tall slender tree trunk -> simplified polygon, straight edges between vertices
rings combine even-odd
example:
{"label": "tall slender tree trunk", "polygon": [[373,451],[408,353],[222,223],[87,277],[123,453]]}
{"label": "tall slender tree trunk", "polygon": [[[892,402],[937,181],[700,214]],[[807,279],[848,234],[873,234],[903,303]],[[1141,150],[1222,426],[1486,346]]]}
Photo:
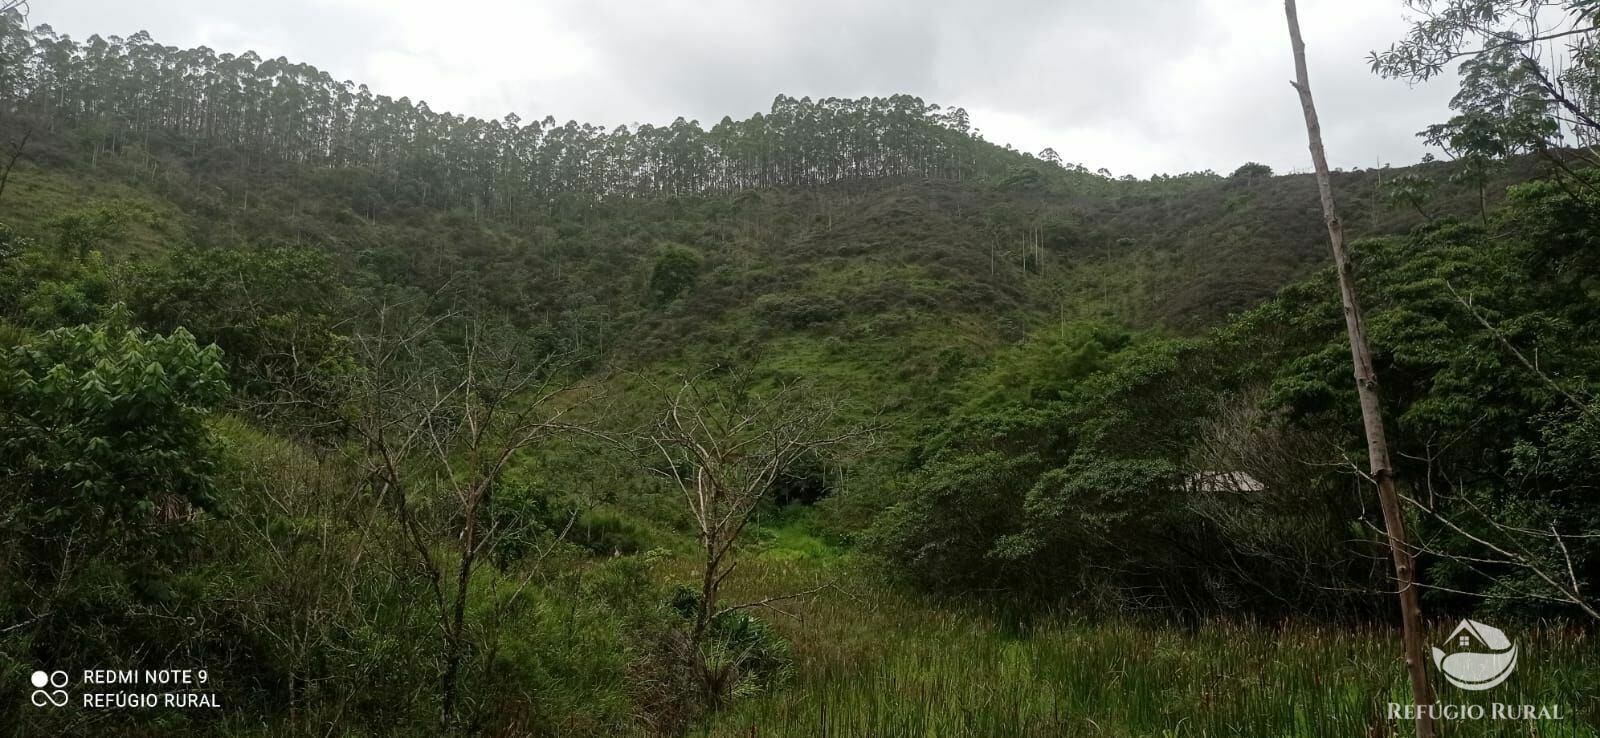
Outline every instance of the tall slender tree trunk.
{"label": "tall slender tree trunk", "polygon": [[3,196],[10,174],[18,161],[21,157],[33,131],[31,127],[25,129],[19,141],[13,145],[11,154],[3,170],[0,170],[0,196]]}
{"label": "tall slender tree trunk", "polygon": [[441,687],[441,727],[446,732],[454,731],[457,718],[456,711],[460,693],[459,675],[465,652],[465,613],[474,562],[479,543],[477,524],[482,504],[486,504],[489,490],[481,488],[473,491],[466,510],[463,526],[460,561],[458,565],[456,587],[451,613],[446,623],[445,655]]}
{"label": "tall slender tree trunk", "polygon": [[708,534],[703,537],[705,557],[702,573],[702,586],[701,597],[691,637],[691,644],[697,650],[702,646],[710,629],[712,620],[715,614],[718,599],[721,569],[719,557],[717,553],[720,543],[716,535]]}
{"label": "tall slender tree trunk", "polygon": [[1433,738],[1438,734],[1428,708],[1433,702],[1423,651],[1423,627],[1413,557],[1408,549],[1403,517],[1397,499],[1374,368],[1355,289],[1354,273],[1344,248],[1342,225],[1336,213],[1328,165],[1308,77],[1304,43],[1300,31],[1295,0],[1284,0],[1296,71],[1295,87],[1301,100],[1321,201],[1338,278],[1368,450],[1370,473],[1376,483],[1398,584],[1405,658],[1415,705],[1419,708],[1416,726],[1417,738]]}

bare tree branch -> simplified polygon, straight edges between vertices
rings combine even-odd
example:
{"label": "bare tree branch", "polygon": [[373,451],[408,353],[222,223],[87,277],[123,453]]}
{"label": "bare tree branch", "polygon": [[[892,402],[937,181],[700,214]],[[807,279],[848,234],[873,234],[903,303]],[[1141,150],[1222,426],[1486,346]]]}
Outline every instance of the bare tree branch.
{"label": "bare tree branch", "polygon": [[734,549],[762,501],[766,499],[775,483],[796,461],[809,455],[871,444],[877,426],[850,424],[841,417],[842,407],[834,398],[810,396],[807,386],[791,382],[765,392],[754,390],[748,377],[737,375],[714,382],[708,372],[682,376],[671,390],[643,378],[660,396],[663,407],[655,423],[639,431],[645,453],[655,459],[647,468],[677,488],[696,527],[700,545],[700,592],[689,642],[696,651],[704,645],[713,621],[724,614],[752,608],[775,609],[774,604],[817,593],[829,585],[798,593],[782,595],[728,607],[719,606],[720,589],[737,566]]}

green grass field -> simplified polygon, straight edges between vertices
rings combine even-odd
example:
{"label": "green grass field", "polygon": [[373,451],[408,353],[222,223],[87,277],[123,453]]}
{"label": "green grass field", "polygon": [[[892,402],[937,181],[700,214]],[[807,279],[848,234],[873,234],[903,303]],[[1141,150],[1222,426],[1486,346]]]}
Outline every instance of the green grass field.
{"label": "green grass field", "polygon": [[[972,736],[991,738],[1026,737],[1238,736],[1324,738],[1409,735],[1411,724],[1387,718],[1388,702],[1409,703],[1396,630],[1305,624],[1208,623],[1194,628],[1129,621],[1096,621],[1045,616],[1021,623],[990,613],[953,609],[898,593],[843,556],[821,556],[830,549],[785,525],[764,550],[741,565],[743,597],[752,599],[829,582],[837,586],[813,598],[780,604],[786,614],[759,609],[794,641],[794,671],[786,686],[737,705],[698,731],[705,736],[818,737]],[[1517,670],[1506,683],[1488,692],[1470,693],[1436,680],[1440,704],[1526,704],[1559,706],[1563,720],[1447,720],[1444,736],[1600,736],[1600,646],[1591,635],[1564,627],[1521,624],[1504,627],[1523,651]],[[1436,641],[1455,623],[1434,623]]]}

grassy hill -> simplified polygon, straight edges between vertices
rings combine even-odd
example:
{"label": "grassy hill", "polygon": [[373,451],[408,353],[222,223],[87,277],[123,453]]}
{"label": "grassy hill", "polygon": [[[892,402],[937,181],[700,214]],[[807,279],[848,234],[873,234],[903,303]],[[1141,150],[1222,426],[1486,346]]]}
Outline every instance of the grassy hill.
{"label": "grassy hill", "polygon": [[[1254,305],[1325,260],[1325,235],[1311,175],[1224,177],[1205,173],[1141,181],[1108,179],[986,145],[997,175],[974,179],[889,178],[712,194],[570,202],[495,216],[465,210],[392,204],[378,211],[364,206],[377,171],[264,162],[241,170],[226,149],[192,155],[179,146],[157,155],[137,146],[114,155],[48,132],[36,137],[0,204],[0,221],[43,245],[61,240],[72,222],[103,222],[103,232],[86,236],[113,266],[158,263],[172,248],[220,249],[305,248],[329,255],[340,283],[373,297],[376,284],[440,296],[454,309],[495,316],[585,357],[596,369],[628,370],[753,362],[759,374],[818,377],[841,393],[873,399],[910,427],[943,411],[942,394],[963,374],[1032,332],[1085,319],[1183,334],[1196,333]],[[1447,182],[1448,164],[1434,163],[1400,169],[1339,172],[1334,181],[1351,236],[1400,234],[1423,222],[1417,211],[1383,205],[1383,181],[1414,174],[1440,182],[1430,214],[1472,216],[1477,193]],[[676,249],[689,264],[668,296],[651,280],[664,254]],[[1533,176],[1541,165],[1532,157],[1515,161],[1488,190],[1496,200],[1506,184]]]}
{"label": "grassy hill", "polygon": [[[375,171],[267,163],[240,171],[226,151],[152,153],[136,146],[117,154],[85,149],[70,136],[43,134],[28,151],[0,202],[0,220],[41,245],[81,237],[117,270],[160,262],[175,248],[238,250],[290,247],[325,253],[354,303],[370,305],[385,288],[435,295],[452,309],[493,317],[583,357],[597,372],[746,363],[768,377],[810,376],[849,396],[873,398],[907,434],[948,407],[947,389],[996,351],[1035,332],[1085,319],[1185,335],[1200,331],[1256,304],[1325,261],[1325,238],[1311,175],[1221,177],[1207,173],[1142,181],[1114,180],[989,147],[997,175],[974,179],[885,178],[725,193],[571,202],[495,216],[459,209],[391,205],[378,212],[362,207]],[[1477,193],[1448,183],[1446,163],[1405,168],[1338,173],[1335,187],[1352,236],[1404,233],[1423,221],[1416,211],[1383,205],[1384,181],[1411,174],[1441,182],[1430,213],[1471,217]],[[1506,184],[1535,175],[1539,163],[1517,159],[1488,190],[1496,200]],[[100,232],[70,236],[74,223],[99,224]],[[676,276],[660,271],[670,253],[681,261]]]}
{"label": "grassy hill", "polygon": [[[492,217],[460,209],[393,206],[376,215],[361,206],[365,170],[269,164],[242,173],[216,164],[221,155],[156,157],[140,149],[88,157],[66,138],[43,135],[29,149],[0,204],[0,218],[19,233],[43,242],[59,237],[62,217],[113,211],[111,229],[93,245],[118,262],[159,259],[163,250],[182,243],[205,249],[300,245],[332,254],[347,283],[374,279],[428,291],[455,286],[462,304],[564,332],[574,343],[626,365],[716,351],[750,352],[794,338],[827,338],[850,345],[892,344],[931,325],[991,348],[1054,322],[1087,317],[1190,333],[1249,307],[1323,261],[1324,237],[1312,176],[1230,177],[1200,174],[1141,181],[1111,180],[996,149],[994,155],[1009,160],[1002,175],[962,181],[890,177],[820,186],[565,204]],[[1337,173],[1336,193],[1353,237],[1404,233],[1423,221],[1416,212],[1383,204],[1383,181],[1414,174],[1441,182],[1431,213],[1472,217],[1477,193],[1446,182],[1447,163],[1400,168]],[[665,301],[652,293],[651,271],[665,246],[682,246],[695,258],[689,283]],[[1535,175],[1538,162],[1518,159],[1488,190],[1495,200],[1509,183]]]}

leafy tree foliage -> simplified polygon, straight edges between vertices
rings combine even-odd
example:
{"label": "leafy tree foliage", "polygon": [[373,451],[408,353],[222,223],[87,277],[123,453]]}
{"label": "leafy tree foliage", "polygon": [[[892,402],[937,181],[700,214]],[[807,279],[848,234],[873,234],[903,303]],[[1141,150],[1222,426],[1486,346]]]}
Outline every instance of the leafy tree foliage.
{"label": "leafy tree foliage", "polygon": [[[655,372],[710,357],[763,383],[804,382],[884,407],[883,453],[795,454],[762,497],[813,508],[796,517],[863,536],[903,577],[932,590],[1000,595],[1008,601],[1183,613],[1381,615],[1382,539],[1345,457],[1360,448],[1331,275],[1306,271],[1325,249],[1312,181],[1249,162],[1225,178],[1209,171],[1113,181],[1044,149],[1035,157],[983,143],[964,114],[905,96],[853,100],[784,98],[749,120],[617,127],[466,118],[380,95],[287,60],[162,47],[144,35],[76,40],[0,22],[0,128],[38,130],[4,202],[13,230],[0,227],[0,485],[26,493],[0,499],[0,677],[53,657],[143,667],[156,651],[228,665],[238,688],[228,732],[398,734],[439,723],[481,734],[625,735],[638,725],[683,732],[703,708],[779,686],[791,663],[782,638],[741,609],[710,617],[699,650],[684,636],[714,602],[668,594],[684,562],[651,549],[691,549],[697,526],[675,487],[662,494],[611,442],[648,416],[637,388]],[[1403,474],[1428,582],[1524,611],[1567,612],[1563,589],[1537,573],[1571,569],[1583,592],[1598,584],[1596,530],[1594,397],[1600,225],[1581,176],[1518,187],[1497,215],[1503,184],[1528,179],[1566,104],[1548,97],[1540,68],[1494,52],[1480,55],[1437,142],[1481,170],[1449,177],[1446,164],[1340,173],[1334,181],[1353,233],[1384,236],[1356,248]],[[606,402],[553,401],[551,412],[594,434],[502,455],[488,452],[539,397],[471,346],[487,336],[510,357],[584,354],[568,370],[608,389]],[[729,586],[773,562],[734,530],[717,541],[746,562]],[[91,177],[117,199],[56,199]],[[1439,610],[1473,610],[1480,598],[1437,590]],[[42,734],[76,734],[83,726],[22,722]],[[755,528],[769,523],[767,506],[739,504]],[[748,465],[756,445],[742,445],[725,460]],[[693,471],[673,452],[660,470]]]}
{"label": "leafy tree foliage", "polygon": [[694,251],[686,247],[675,245],[667,245],[658,249],[652,270],[649,284],[653,300],[658,304],[666,304],[682,296],[692,288],[698,276],[701,266],[701,256]]}
{"label": "leafy tree foliage", "polygon": [[1006,586],[1031,594],[1077,591],[1096,581],[1134,588],[1158,582],[1174,550],[1148,545],[1175,532],[1172,499],[1180,486],[1181,422],[1166,424],[1160,420],[1180,418],[1200,398],[1184,392],[1193,348],[1185,342],[1135,338],[1113,330],[1086,326],[1024,346],[1001,357],[991,374],[973,388],[977,397],[950,420],[948,430],[933,439],[928,460],[909,484],[904,501],[887,512],[875,534],[881,551],[915,580],[940,588],[973,589]]}
{"label": "leafy tree foliage", "polygon": [[1256,162],[1247,162],[1235,170],[1230,176],[1230,178],[1238,179],[1242,178],[1251,181],[1260,178],[1267,178],[1273,176],[1273,171],[1270,166]]}
{"label": "leafy tree foliage", "polygon": [[1437,181],[1414,174],[1403,174],[1395,177],[1383,184],[1382,196],[1390,206],[1414,209],[1427,220],[1433,218],[1425,207],[1434,195],[1437,187]]}
{"label": "leafy tree foliage", "polygon": [[133,215],[128,208],[119,204],[103,204],[97,207],[74,210],[55,217],[51,222],[52,229],[56,232],[58,242],[68,253],[85,259],[91,251],[99,250],[105,243],[122,236],[125,225]]}
{"label": "leafy tree foliage", "polygon": [[[882,515],[872,537],[897,571],[922,586],[1195,612],[1222,609],[1347,613],[1371,610],[1356,593],[1385,589],[1381,525],[1363,499],[1352,464],[1364,447],[1332,276],[1325,271],[1301,281],[1198,341],[1179,341],[1086,330],[1039,336],[1000,357],[961,393],[973,399],[942,422],[904,483],[903,500]],[[1487,606],[1542,613],[1571,612],[1600,580],[1593,531],[1600,514],[1594,493],[1595,401],[1600,350],[1593,250],[1596,212],[1578,188],[1542,181],[1513,188],[1510,204],[1485,226],[1440,219],[1407,236],[1357,242],[1355,250],[1384,404],[1393,410],[1391,437],[1431,599],[1448,612]],[[1219,472],[1247,474],[1261,486],[1208,483]]]}
{"label": "leafy tree foliage", "polygon": [[325,253],[302,248],[244,249],[201,249],[186,247],[173,250],[165,259],[138,267],[130,277],[130,300],[140,323],[158,331],[189,330],[201,341],[215,344],[225,352],[233,387],[255,401],[264,415],[282,411],[281,403],[327,393],[332,377],[352,368],[346,340],[334,329],[342,309],[349,304],[339,271]]}
{"label": "leafy tree foliage", "polygon": [[1580,145],[1593,145],[1600,130],[1594,114],[1600,95],[1600,54],[1595,43],[1600,40],[1596,6],[1587,0],[1407,0],[1406,5],[1420,15],[1404,39],[1384,51],[1370,54],[1372,69],[1383,76],[1422,81],[1442,73],[1447,65],[1461,59],[1461,88],[1450,104],[1457,114],[1447,122],[1431,126],[1420,135],[1464,160],[1464,177],[1480,177],[1487,163],[1516,151],[1542,150],[1568,131]]}
{"label": "leafy tree foliage", "polygon": [[46,664],[62,650],[112,648],[101,632],[89,643],[78,643],[71,633],[106,618],[124,618],[126,601],[159,601],[170,596],[165,577],[186,552],[191,517],[215,505],[213,478],[218,453],[204,420],[227,394],[219,349],[201,346],[182,328],[164,337],[129,327],[126,311],[116,311],[107,323],[52,330],[0,355],[0,484],[8,491],[0,503],[0,524],[5,532],[4,622],[26,627],[28,650]]}
{"label": "leafy tree foliage", "polygon": [[[1382,387],[1385,403],[1399,411],[1394,423],[1403,479],[1411,479],[1425,548],[1435,554],[1424,579],[1444,588],[1523,603],[1562,600],[1529,568],[1532,563],[1551,571],[1571,572],[1587,588],[1597,573],[1593,543],[1578,533],[1593,529],[1596,517],[1591,472],[1578,470],[1596,457],[1568,454],[1591,445],[1595,363],[1600,346],[1592,273],[1551,273],[1544,270],[1572,244],[1553,244],[1537,236],[1555,226],[1549,219],[1591,221],[1596,212],[1579,194],[1547,182],[1516,188],[1511,207],[1486,229],[1442,222],[1409,238],[1366,242],[1361,250],[1363,290],[1377,298],[1368,327],[1388,379]],[[1353,410],[1343,399],[1334,345],[1306,342],[1309,352],[1285,364],[1274,384],[1277,400],[1305,423],[1352,422]],[[1333,312],[1282,301],[1266,309],[1278,325],[1296,326],[1305,339],[1324,334]],[[1504,542],[1505,525],[1548,532],[1527,545],[1522,565],[1487,555],[1480,539]]]}

